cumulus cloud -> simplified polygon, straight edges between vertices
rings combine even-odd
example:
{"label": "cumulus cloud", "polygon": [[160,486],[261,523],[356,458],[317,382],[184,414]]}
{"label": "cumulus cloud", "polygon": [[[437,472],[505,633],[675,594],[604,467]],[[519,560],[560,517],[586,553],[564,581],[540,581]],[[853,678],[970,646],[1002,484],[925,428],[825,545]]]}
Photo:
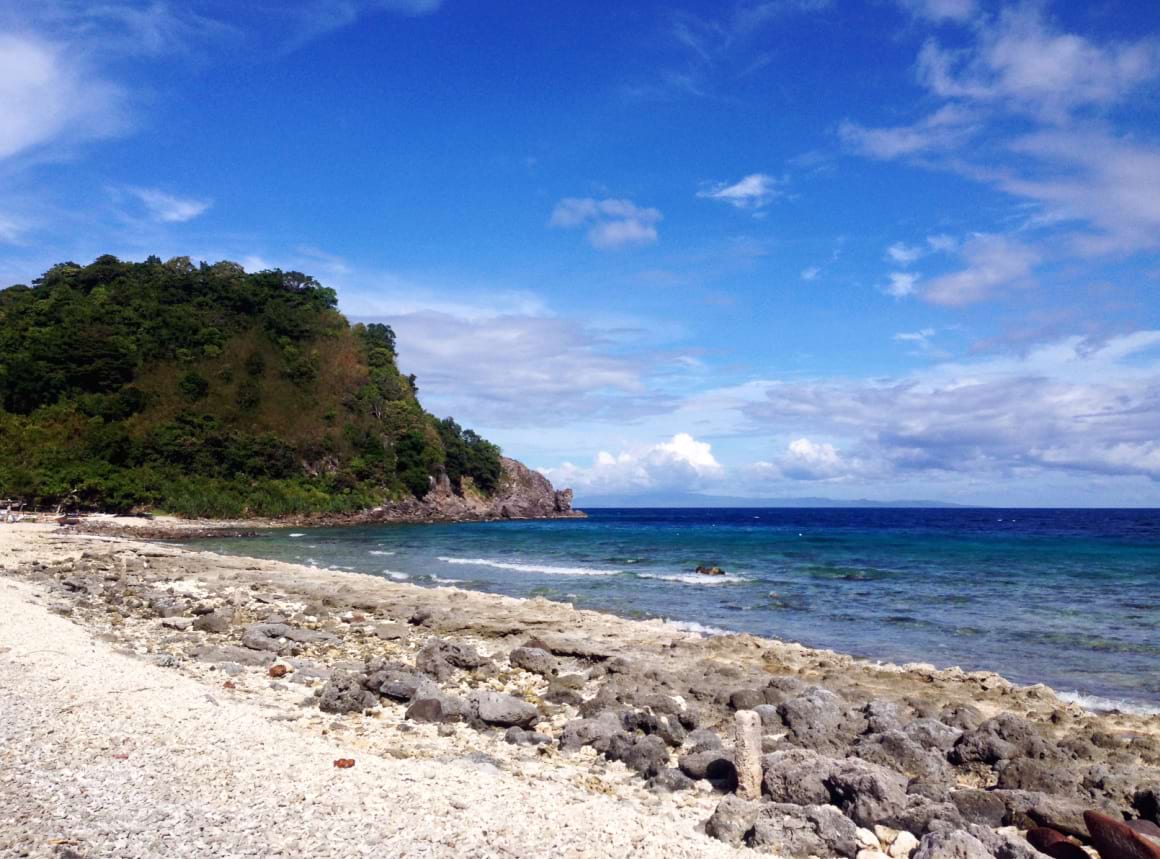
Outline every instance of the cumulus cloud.
{"label": "cumulus cloud", "polygon": [[803,437],[791,441],[777,464],[781,475],[792,480],[826,480],[838,477],[849,477],[851,469],[843,461],[834,445],[823,442],[815,442],[808,438]]}
{"label": "cumulus cloud", "polygon": [[564,198],[556,205],[549,220],[549,226],[567,229],[587,227],[587,239],[595,248],[603,250],[615,250],[633,246],[647,245],[657,241],[658,235],[656,226],[662,219],[662,213],[655,208],[641,207],[626,199]]}
{"label": "cumulus cloud", "polygon": [[696,490],[721,479],[725,472],[715,457],[709,443],[698,440],[688,433],[677,433],[668,440],[649,446],[626,449],[616,454],[600,450],[589,466],[580,466],[567,462],[558,467],[545,469],[544,473],[558,485],[568,485],[590,492],[631,492],[664,489]]}
{"label": "cumulus cloud", "polygon": [[909,272],[893,272],[888,275],[889,279],[889,283],[885,288],[886,293],[896,298],[903,298],[913,294],[916,289],[919,278],[919,275]]}
{"label": "cumulus cloud", "polygon": [[125,190],[139,201],[153,218],[164,223],[183,223],[198,217],[210,208],[213,201],[179,197],[154,188],[130,187]]}
{"label": "cumulus cloud", "polygon": [[738,209],[757,210],[765,207],[782,193],[779,189],[779,181],[768,174],[756,173],[747,176],[732,184],[722,183],[713,185],[697,192],[696,197],[724,202]]}
{"label": "cumulus cloud", "polygon": [[809,281],[813,281],[817,279],[821,272],[821,268],[817,266],[809,266],[801,271],[800,276],[802,280]]}
{"label": "cumulus cloud", "polygon": [[965,241],[960,253],[966,264],[964,269],[929,280],[923,292],[923,298],[932,303],[950,306],[962,306],[978,302],[991,297],[1002,289],[1021,288],[1033,285],[1032,271],[1041,260],[1039,252],[1009,237],[991,234],[978,234]]}
{"label": "cumulus cloud", "polygon": [[36,36],[0,33],[0,159],[8,158],[57,141],[74,141],[111,136],[125,127],[124,95],[119,87],[105,79],[76,52]]}

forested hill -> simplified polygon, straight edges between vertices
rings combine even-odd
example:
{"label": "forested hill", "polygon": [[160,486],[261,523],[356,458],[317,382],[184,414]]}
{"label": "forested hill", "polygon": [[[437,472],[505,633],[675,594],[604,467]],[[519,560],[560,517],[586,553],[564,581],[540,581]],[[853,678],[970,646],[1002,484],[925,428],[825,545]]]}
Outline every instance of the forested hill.
{"label": "forested hill", "polygon": [[188,515],[225,516],[348,512],[427,493],[435,476],[456,493],[477,498],[495,493],[503,474],[499,448],[449,419],[440,420],[426,412],[417,400],[415,379],[399,373],[393,332],[387,325],[351,325],[336,309],[336,294],[302,273],[277,271],[247,273],[236,263],[194,264],[187,258],[130,263],[105,255],[86,267],[64,262],[32,283],[0,290],[0,495],[46,506],[72,497],[83,508],[117,510],[152,508]]}

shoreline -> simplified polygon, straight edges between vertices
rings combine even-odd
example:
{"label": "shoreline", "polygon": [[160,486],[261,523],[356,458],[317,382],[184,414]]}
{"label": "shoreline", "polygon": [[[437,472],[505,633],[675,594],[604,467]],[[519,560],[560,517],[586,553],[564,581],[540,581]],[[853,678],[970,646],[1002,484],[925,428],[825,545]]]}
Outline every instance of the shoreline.
{"label": "shoreline", "polygon": [[[269,561],[22,523],[0,528],[0,560],[6,585],[29,590],[25,603],[40,602],[99,644],[130,651],[155,671],[174,671],[195,683],[238,689],[318,739],[340,722],[359,735],[372,756],[389,735],[395,754],[426,744],[480,750],[507,766],[537,761],[548,779],[596,778],[603,787],[582,789],[617,798],[617,807],[672,814],[692,855],[725,846],[697,833],[727,790],[697,775],[688,737],[702,730],[728,742],[734,711],[756,707],[771,720],[761,745],[768,756],[807,750],[902,771],[926,768],[950,793],[987,793],[1012,805],[996,819],[1021,823],[1044,809],[1013,809],[1034,782],[1019,787],[982,760],[947,766],[947,752],[919,748],[921,760],[898,762],[866,739],[874,737],[863,714],[856,733],[846,731],[852,714],[890,706],[905,716],[890,732],[972,711],[962,727],[942,724],[960,736],[1003,714],[1014,714],[1051,748],[1071,748],[1069,768],[1127,762],[1160,784],[1160,720],[1129,714],[1092,714],[1041,686],[1018,687],[994,673],[875,663],[843,654],[742,634],[705,637],[661,620],[631,620],[555,602],[393,582],[373,575]],[[320,699],[365,694],[377,658],[407,674],[422,666],[439,682],[424,713],[441,715],[431,722],[417,722],[416,701],[373,695],[348,716],[319,715]],[[596,724],[610,713],[633,714],[632,750],[647,744],[664,766],[641,765],[629,752],[613,754],[582,741],[578,752],[560,748],[579,722]],[[502,726],[456,710],[463,702],[477,701],[484,690],[536,708],[526,721],[537,738],[505,742]],[[807,738],[792,721],[794,704],[816,687],[844,708],[826,737]],[[924,813],[965,816],[948,797],[910,802]],[[1128,795],[1084,789],[1088,805],[1123,803]],[[927,828],[915,810],[890,819],[910,830]],[[1074,783],[1066,791],[1070,812],[1081,799]],[[585,841],[588,855],[621,855]],[[1107,735],[1118,738],[1113,751],[1094,743]],[[662,777],[681,789],[670,792],[654,783]],[[289,683],[267,673],[282,664]],[[477,655],[456,657],[461,645]]]}

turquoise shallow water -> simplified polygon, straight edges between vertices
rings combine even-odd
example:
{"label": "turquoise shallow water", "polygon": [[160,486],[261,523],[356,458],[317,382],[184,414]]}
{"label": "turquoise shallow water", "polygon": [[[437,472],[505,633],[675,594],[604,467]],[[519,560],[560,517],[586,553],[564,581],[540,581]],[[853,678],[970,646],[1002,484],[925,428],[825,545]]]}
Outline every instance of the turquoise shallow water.
{"label": "turquoise shallow water", "polygon": [[[541,595],[627,616],[664,617],[704,630],[744,631],[889,661],[922,661],[997,671],[1020,683],[1043,682],[1092,706],[1122,706],[1160,712],[1160,510],[1058,510],[732,509],[728,510],[594,510],[586,520],[281,530],[242,540],[199,542],[201,548],[309,563],[430,585],[446,584],[517,596]],[[692,573],[698,563],[719,564],[729,574],[715,579]]]}

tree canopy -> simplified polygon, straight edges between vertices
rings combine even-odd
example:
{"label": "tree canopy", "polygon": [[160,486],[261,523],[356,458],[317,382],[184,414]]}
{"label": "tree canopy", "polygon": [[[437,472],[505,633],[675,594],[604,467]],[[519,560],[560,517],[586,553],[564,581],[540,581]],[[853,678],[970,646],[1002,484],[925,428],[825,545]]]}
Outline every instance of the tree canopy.
{"label": "tree canopy", "polygon": [[188,515],[269,515],[356,510],[408,495],[424,496],[434,476],[445,470],[456,491],[495,492],[501,470],[498,448],[450,419],[440,421],[420,407],[414,377],[399,373],[394,330],[380,323],[350,325],[337,310],[336,294],[306,274],[276,270],[247,273],[236,262],[196,263],[184,257],[135,263],[104,255],[86,266],[62,262],[31,283],[0,290],[0,493],[43,505],[73,496],[89,507],[117,510],[157,508]]}

